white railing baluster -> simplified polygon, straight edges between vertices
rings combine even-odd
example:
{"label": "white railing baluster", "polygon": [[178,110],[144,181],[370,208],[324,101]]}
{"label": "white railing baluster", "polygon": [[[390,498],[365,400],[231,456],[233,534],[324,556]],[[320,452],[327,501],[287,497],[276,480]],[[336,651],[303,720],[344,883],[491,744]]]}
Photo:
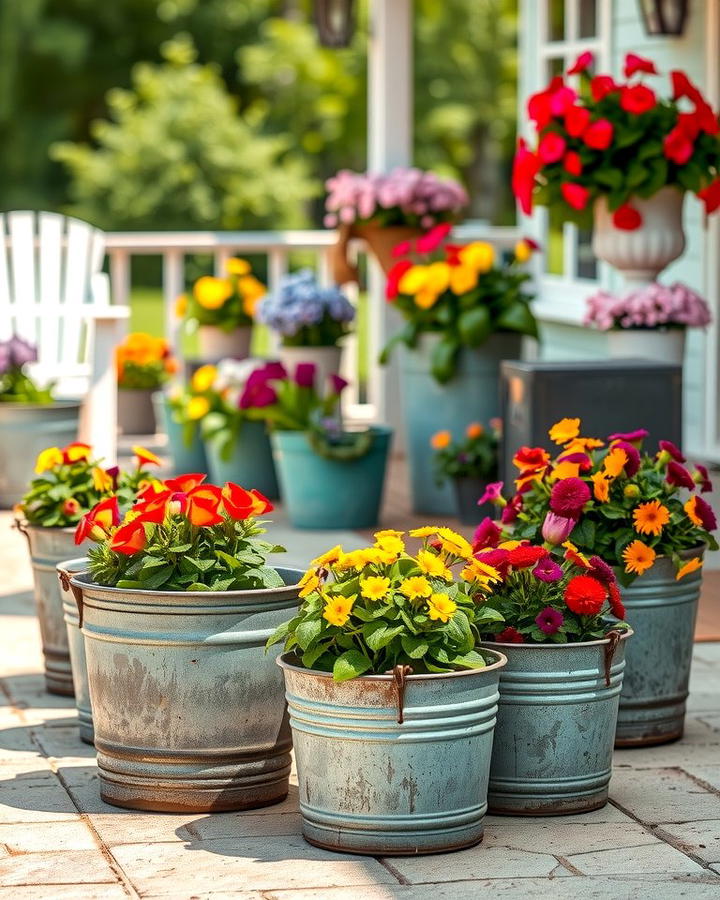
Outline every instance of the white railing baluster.
{"label": "white railing baluster", "polygon": [[184,292],[184,253],[178,249],[169,249],[163,253],[163,289],[165,334],[171,346],[177,354],[180,350],[180,321],[175,312],[175,306],[178,296]]}
{"label": "white railing baluster", "polygon": [[112,303],[120,305],[128,305],[130,301],[131,278],[130,255],[128,250],[119,247],[112,249],[108,249],[111,287],[111,297]]}

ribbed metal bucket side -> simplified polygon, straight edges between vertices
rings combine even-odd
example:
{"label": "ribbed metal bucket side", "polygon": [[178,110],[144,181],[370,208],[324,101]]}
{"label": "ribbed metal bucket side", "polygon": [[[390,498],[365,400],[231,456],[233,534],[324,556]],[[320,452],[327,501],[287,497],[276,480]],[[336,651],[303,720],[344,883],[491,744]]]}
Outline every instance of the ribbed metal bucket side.
{"label": "ribbed metal bucket side", "polygon": [[303,834],[312,844],[339,851],[384,855],[443,852],[473,845],[482,838],[489,764],[497,706],[499,672],[505,658],[493,651],[487,669],[433,676],[410,676],[406,679],[402,723],[398,723],[398,693],[391,676],[365,676],[338,684],[326,673],[313,672],[294,665],[290,655],[278,660],[285,672],[286,690],[298,772],[300,809],[303,820]]}
{"label": "ribbed metal bucket side", "polygon": [[[675,568],[670,559],[658,558],[650,570],[635,580],[631,586],[622,590],[627,620],[635,630],[635,636],[628,649],[624,682],[620,700],[616,741],[618,746],[642,746],[667,742],[680,738],[683,733],[695,627],[702,579],[702,570],[696,570],[677,582]],[[703,547],[681,554],[687,559],[702,555]]]}
{"label": "ribbed metal bucket side", "polygon": [[[94,738],[93,724],[83,635],[80,628],[79,611],[73,592],[68,581],[68,589],[65,590],[61,579],[61,593],[64,617],[67,634],[80,737],[85,743],[93,744]],[[88,567],[88,557],[82,557],[60,562],[57,566],[58,573],[76,574],[86,571]]]}

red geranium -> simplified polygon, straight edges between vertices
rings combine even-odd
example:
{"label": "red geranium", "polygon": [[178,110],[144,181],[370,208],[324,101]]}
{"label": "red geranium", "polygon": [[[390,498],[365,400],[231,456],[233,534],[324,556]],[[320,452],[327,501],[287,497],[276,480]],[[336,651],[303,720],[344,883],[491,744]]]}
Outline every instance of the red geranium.
{"label": "red geranium", "polygon": [[550,457],[549,453],[541,447],[536,447],[532,448],[524,446],[516,451],[512,461],[514,466],[522,471],[530,469],[544,468],[549,461]]}
{"label": "red geranium", "polygon": [[589,575],[577,575],[570,579],[565,589],[564,594],[565,601],[569,609],[579,615],[598,615],[607,597],[607,590],[601,582]]}
{"label": "red geranium", "polygon": [[655,93],[645,85],[641,84],[631,86],[622,88],[620,94],[620,105],[622,109],[631,114],[636,115],[642,114],[654,108],[658,102]]}
{"label": "red geranium", "polygon": [[566,112],[564,120],[566,130],[571,137],[580,137],[589,125],[590,121],[590,112],[587,108],[579,106],[573,106]]}
{"label": "red geranium", "polygon": [[579,54],[573,65],[567,70],[567,75],[579,74],[585,72],[594,63],[594,54],[590,51],[586,51],[580,54]]}
{"label": "red geranium", "polygon": [[563,160],[563,167],[565,171],[574,176],[578,176],[581,175],[583,169],[580,155],[575,151],[567,151]]}
{"label": "red geranium", "polygon": [[587,146],[593,149],[600,150],[604,150],[608,148],[613,140],[614,130],[612,123],[606,119],[600,119],[588,127],[582,135],[582,139]]}
{"label": "red geranium", "polygon": [[528,150],[526,141],[519,137],[517,150],[514,160],[512,176],[512,190],[520,205],[523,212],[529,215],[532,211],[532,197],[536,176],[540,169],[540,163],[536,154]]}
{"label": "red geranium", "polygon": [[574,209],[580,211],[586,207],[590,197],[590,193],[589,189],[579,184],[573,183],[563,183],[561,186],[561,193],[566,202]]}
{"label": "red geranium", "polygon": [[564,156],[566,145],[565,139],[560,135],[554,132],[549,132],[541,138],[538,148],[537,153],[540,162],[545,165],[556,162]]}
{"label": "red geranium", "polygon": [[548,555],[548,551],[543,547],[522,545],[508,551],[508,557],[510,565],[517,569],[525,568],[529,568],[537,564],[543,558]]}
{"label": "red geranium", "polygon": [[608,95],[619,88],[612,77],[607,75],[598,75],[591,79],[590,88],[592,97],[595,102],[600,102]]}
{"label": "red geranium", "polygon": [[385,292],[386,299],[389,301],[395,299],[399,294],[399,283],[402,277],[409,269],[413,267],[413,262],[410,260],[401,260],[393,265],[388,274]]}
{"label": "red geranium", "polygon": [[694,147],[693,140],[689,137],[686,129],[678,125],[669,132],[663,140],[663,152],[666,158],[674,162],[679,165],[684,165],[691,157],[694,151]]}
{"label": "red geranium", "polygon": [[658,74],[654,62],[651,60],[637,55],[633,53],[628,53],[625,58],[624,73],[625,77],[629,78],[637,72],[641,72],[651,74]]}
{"label": "red geranium", "polygon": [[505,643],[514,643],[521,644],[525,642],[523,635],[515,628],[511,626],[509,626],[495,636],[495,641]]}
{"label": "red geranium", "polygon": [[642,217],[638,210],[637,210],[629,204],[622,204],[613,214],[612,220],[615,227],[622,230],[636,230],[642,223]]}

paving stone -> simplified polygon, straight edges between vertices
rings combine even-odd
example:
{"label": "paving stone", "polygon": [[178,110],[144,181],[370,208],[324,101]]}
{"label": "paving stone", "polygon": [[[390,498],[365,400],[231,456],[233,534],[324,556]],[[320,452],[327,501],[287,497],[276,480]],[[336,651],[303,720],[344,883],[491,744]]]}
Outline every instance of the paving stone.
{"label": "paving stone", "polygon": [[505,847],[509,849],[564,856],[591,851],[632,847],[661,843],[658,839],[640,825],[627,824],[620,828],[615,824],[584,824],[578,816],[574,824],[559,825],[552,819],[539,819],[528,825],[514,827],[493,824],[486,827],[482,847]]}
{"label": "paving stone", "polygon": [[667,824],[655,830],[660,838],[673,842],[680,842],[682,851],[692,854],[709,863],[720,863],[720,820],[708,820],[697,823]]}
{"label": "paving stone", "polygon": [[720,818],[720,797],[703,789],[690,777],[678,769],[643,770],[642,775],[634,771],[617,769],[614,773],[611,789],[611,799],[623,809],[628,811],[645,823],[683,822],[715,819]]}
{"label": "paving stone", "polygon": [[20,885],[77,885],[111,883],[117,883],[118,879],[100,850],[83,851],[35,853],[12,856],[0,861],[0,882],[3,886]]}
{"label": "paving stone", "polygon": [[705,783],[712,789],[720,793],[720,753],[717,759],[718,764],[713,766],[697,765],[690,764],[683,767],[684,771],[693,777]]}
{"label": "paving stone", "polygon": [[213,814],[187,823],[184,830],[196,840],[206,840],[222,838],[247,837],[270,835],[301,835],[301,818],[299,813],[288,813],[256,815],[254,810],[247,812]]}
{"label": "paving stone", "polygon": [[142,844],[193,841],[196,837],[185,827],[192,819],[187,815],[178,815],[166,813],[157,813],[139,812],[115,808],[107,804],[101,804],[109,812],[88,814],[87,819],[95,830],[102,841],[108,846],[136,843]]}
{"label": "paving stone", "polygon": [[411,884],[464,881],[473,879],[563,876],[571,877],[571,872],[562,866],[555,857],[547,853],[508,849],[504,847],[485,847],[481,844],[473,848],[453,853],[421,857],[400,857],[388,859],[389,865]]}
{"label": "paving stone", "polygon": [[37,778],[22,777],[0,783],[0,821],[4,824],[31,822],[51,822],[77,820],[78,816],[76,807],[54,774],[39,774]]}
{"label": "paving stone", "polygon": [[82,883],[78,885],[60,885],[54,884],[50,893],[46,885],[34,885],[16,886],[4,888],[0,886],[0,900],[128,900],[128,893],[122,885],[105,883],[97,885]]}
{"label": "paving stone", "polygon": [[[616,767],[647,768],[659,768],[677,766],[683,767],[687,763],[704,764],[711,765],[720,759],[720,714],[718,720],[718,730],[714,729],[712,723],[705,717],[699,719],[687,716],[684,736],[680,741],[653,747],[614,750],[614,763]],[[716,697],[715,708],[718,702]]]}
{"label": "paving stone", "polygon": [[664,843],[659,842],[653,845],[604,850],[586,853],[566,855],[566,859],[583,874],[592,875],[625,874],[629,872],[637,873],[690,874],[702,875],[705,871],[703,867],[691,860],[683,853]]}
{"label": "paving stone", "polygon": [[0,824],[0,844],[4,845],[13,853],[30,853],[69,850],[98,850],[97,841],[87,824],[79,820],[49,823],[43,823],[42,828],[33,823]]}
{"label": "paving stone", "polygon": [[34,729],[35,738],[39,746],[46,755],[62,761],[67,765],[81,764],[85,765],[96,760],[96,752],[94,747],[84,743],[80,740],[77,722],[75,718],[72,722],[44,727],[38,727]]}
{"label": "paving stone", "polygon": [[634,824],[632,819],[609,802],[601,809],[577,815],[554,816],[548,819],[541,818],[534,816],[516,816],[486,815],[485,820],[486,828],[495,825],[506,827],[521,827],[546,822],[550,822],[560,825],[570,824],[574,825],[606,824],[617,823]]}
{"label": "paving stone", "polygon": [[144,845],[123,845],[112,847],[111,852],[137,891],[144,896],[148,894],[177,897],[179,885],[192,884],[195,890],[206,889],[210,884],[213,891],[270,891],[293,888],[372,885],[379,883],[397,883],[390,872],[375,859],[334,853],[314,848],[297,835],[253,839],[214,840],[187,844],[171,843]]}

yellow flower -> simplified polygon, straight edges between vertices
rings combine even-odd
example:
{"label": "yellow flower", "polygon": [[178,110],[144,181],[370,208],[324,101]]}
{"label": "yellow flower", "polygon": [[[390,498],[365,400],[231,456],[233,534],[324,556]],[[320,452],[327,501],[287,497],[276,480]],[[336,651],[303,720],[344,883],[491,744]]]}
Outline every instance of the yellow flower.
{"label": "yellow flower", "polygon": [[497,569],[485,563],[473,558],[467,564],[460,573],[460,577],[464,580],[469,582],[480,581],[485,588],[492,583],[500,580],[500,575]]}
{"label": "yellow flower", "polygon": [[460,249],[458,256],[462,263],[469,266],[478,272],[484,273],[490,270],[493,266],[495,254],[494,249],[490,243],[479,241],[470,243],[470,244]]}
{"label": "yellow flower", "polygon": [[473,439],[481,437],[484,433],[484,426],[480,423],[474,422],[467,426],[466,431],[466,438]]}
{"label": "yellow flower", "polygon": [[682,566],[676,573],[676,579],[678,581],[687,575],[701,568],[704,562],[698,557],[694,557]]}
{"label": "yellow flower", "polygon": [[623,470],[628,460],[627,453],[622,448],[616,447],[611,449],[605,458],[603,463],[604,473],[611,478],[616,478]]}
{"label": "yellow flower", "polygon": [[437,533],[437,526],[421,526],[423,527],[416,528],[409,531],[410,537],[420,538],[424,538],[433,535]]}
{"label": "yellow flower", "polygon": [[400,538],[393,535],[389,535],[379,538],[377,541],[377,546],[382,550],[396,558],[405,551],[405,544]]}
{"label": "yellow flower", "polygon": [[300,588],[299,595],[300,598],[304,598],[318,589],[322,583],[315,569],[309,569],[300,580],[298,584]]}
{"label": "yellow flower", "polygon": [[428,275],[428,271],[426,266],[418,265],[414,265],[399,279],[398,288],[400,294],[414,295],[425,286]]}
{"label": "yellow flower", "polygon": [[63,454],[59,447],[51,447],[44,450],[38,455],[35,467],[35,473],[40,474],[57,466],[62,465],[63,461]]}
{"label": "yellow flower", "polygon": [[521,545],[524,541],[516,540],[508,540],[498,544],[498,549],[512,550]]}
{"label": "yellow flower", "polygon": [[424,288],[427,290],[439,295],[448,289],[450,281],[450,274],[451,268],[447,262],[438,261],[430,264],[427,271],[427,279]]}
{"label": "yellow flower", "polygon": [[458,265],[451,267],[450,278],[450,289],[455,295],[460,296],[470,292],[477,286],[478,280],[478,272],[472,267],[468,265]]}
{"label": "yellow flower", "polygon": [[452,437],[450,432],[446,430],[436,432],[431,438],[430,443],[432,448],[438,450],[448,447],[452,440]]}
{"label": "yellow flower", "polygon": [[653,566],[656,556],[655,551],[640,540],[634,540],[623,550],[622,557],[625,563],[625,573],[641,575]]}
{"label": "yellow flower", "polygon": [[641,534],[660,535],[664,526],[669,522],[669,510],[656,499],[640,504],[633,512],[633,517],[635,530]]}
{"label": "yellow flower", "polygon": [[563,461],[556,464],[552,470],[550,476],[551,480],[556,480],[579,476],[579,464],[568,461]]}
{"label": "yellow flower", "polygon": [[442,527],[437,530],[438,535],[441,539],[442,548],[446,552],[455,556],[468,559],[472,557],[472,547],[466,539],[451,529]]}
{"label": "yellow flower", "polygon": [[417,306],[422,309],[428,309],[435,305],[438,299],[439,295],[430,289],[421,289],[415,296],[414,301]]}
{"label": "yellow flower", "polygon": [[437,554],[429,550],[420,550],[417,555],[417,565],[424,574],[441,578],[448,581],[452,581],[452,574],[443,561]]}
{"label": "yellow flower", "polygon": [[428,580],[423,576],[412,576],[402,581],[399,591],[411,600],[429,597],[432,593],[432,589]]}
{"label": "yellow flower", "polygon": [[341,554],[335,566],[342,571],[350,569],[362,570],[368,563],[376,561],[376,557],[366,549],[364,550],[356,550]]}
{"label": "yellow flower", "polygon": [[211,388],[217,376],[217,370],[215,366],[211,365],[203,365],[194,372],[191,379],[191,390],[195,393],[203,393]]}
{"label": "yellow flower", "polygon": [[341,545],[336,545],[335,547],[313,560],[311,564],[313,567],[323,568],[331,566],[339,560],[343,553]]}
{"label": "yellow flower", "polygon": [[386,577],[376,576],[370,576],[360,580],[361,595],[367,599],[372,600],[380,600],[387,596],[390,586],[390,579]]}
{"label": "yellow flower", "polygon": [[595,472],[590,477],[590,479],[593,483],[593,491],[595,499],[601,502],[607,502],[609,499],[609,487],[611,482],[608,480],[602,472]]}
{"label": "yellow flower", "polygon": [[189,419],[193,421],[196,421],[204,417],[210,411],[210,404],[206,397],[199,396],[189,398],[186,409],[186,413]]}
{"label": "yellow flower", "polygon": [[374,537],[379,543],[383,538],[391,537],[400,538],[404,536],[405,532],[400,530],[392,529],[385,529],[375,533]]}
{"label": "yellow flower", "polygon": [[194,295],[200,305],[204,308],[210,310],[215,310],[222,307],[228,298],[232,296],[233,290],[231,283],[226,279],[217,278],[212,276],[204,276],[197,280],[194,286]]}
{"label": "yellow flower", "polygon": [[266,288],[264,284],[258,280],[255,276],[247,275],[240,278],[238,283],[240,291],[246,299],[255,302],[264,296],[266,292]]}
{"label": "yellow flower", "polygon": [[580,428],[580,418],[563,418],[552,426],[548,433],[551,440],[555,443],[561,445],[578,437]]}
{"label": "yellow flower", "polygon": [[348,597],[341,595],[337,595],[329,598],[324,608],[323,616],[331,625],[340,626],[345,625],[348,620],[357,595],[352,595]]}
{"label": "yellow flower", "polygon": [[565,450],[567,453],[582,452],[600,448],[604,446],[604,442],[598,439],[592,438],[577,437],[566,445]]}
{"label": "yellow flower", "polygon": [[187,312],[188,302],[188,298],[187,294],[183,293],[176,298],[175,303],[174,311],[177,318],[183,318]]}
{"label": "yellow flower", "polygon": [[514,249],[514,255],[516,260],[520,263],[526,263],[531,257],[534,249],[523,239],[522,239],[516,243]]}
{"label": "yellow flower", "polygon": [[251,272],[251,268],[250,264],[247,260],[235,257],[227,259],[225,265],[225,270],[227,274],[239,276],[247,275]]}
{"label": "yellow flower", "polygon": [[101,493],[112,491],[114,487],[114,481],[112,477],[100,467],[94,467],[92,470],[92,479],[95,490]]}
{"label": "yellow flower", "polygon": [[445,593],[433,593],[428,601],[429,617],[434,620],[439,620],[445,623],[449,621],[457,609],[457,604]]}

